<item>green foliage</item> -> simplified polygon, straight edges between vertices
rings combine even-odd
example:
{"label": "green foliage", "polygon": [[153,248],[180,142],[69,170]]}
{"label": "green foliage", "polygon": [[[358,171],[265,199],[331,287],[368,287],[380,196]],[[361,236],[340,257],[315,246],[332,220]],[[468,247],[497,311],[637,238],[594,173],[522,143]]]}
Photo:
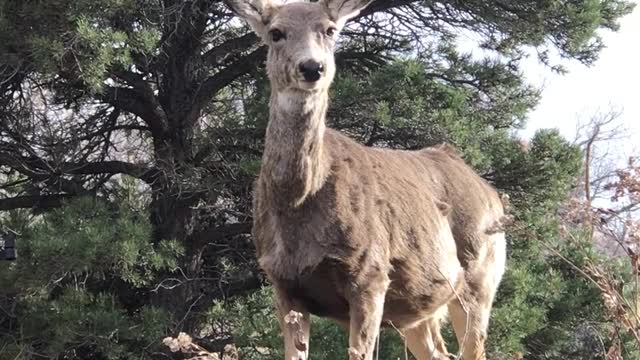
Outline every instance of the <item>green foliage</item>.
{"label": "green foliage", "polygon": [[417,148],[446,141],[459,146],[472,162],[483,162],[480,158],[485,143],[494,136],[505,137],[507,132],[495,131],[517,128],[524,122],[526,111],[537,103],[538,95],[536,90],[524,84],[518,74],[499,62],[491,61],[475,62],[468,56],[462,56],[447,48],[447,57],[441,60],[427,60],[429,57],[413,60],[400,60],[383,67],[366,77],[351,76],[345,73],[337,79],[333,91],[333,110],[330,119],[335,127],[358,134],[366,144],[405,148]]}
{"label": "green foliage", "polygon": [[[31,341],[36,340],[45,341],[46,347],[38,350],[39,352],[51,356],[57,356],[75,351],[106,355],[107,359],[121,359],[140,351],[134,347],[151,345],[163,335],[168,315],[162,310],[148,306],[141,308],[137,314],[129,316],[112,294],[90,294],[85,289],[65,288],[63,292],[50,301],[33,298],[25,299],[20,310],[30,314],[21,325],[22,340]],[[136,351],[131,353],[131,347]]]}
{"label": "green foliage", "polygon": [[[618,26],[616,19],[620,16],[632,12],[634,4],[618,0],[587,0],[575,1],[553,0],[541,2],[534,2],[524,1],[511,3],[507,6],[499,2],[473,0],[466,3],[469,8],[477,11],[488,22],[495,23],[498,29],[506,30],[504,34],[490,37],[486,42],[485,46],[506,51],[517,51],[517,44],[526,44],[539,47],[543,47],[550,39],[561,55],[575,58],[587,64],[594,62],[603,46],[601,39],[594,31],[598,28],[602,28],[616,30]],[[540,50],[541,61],[549,61],[548,49]],[[535,13],[528,13],[534,9]]]}
{"label": "green foliage", "polygon": [[[242,225],[251,221],[250,187],[259,169],[269,104],[269,90],[257,39],[244,33],[222,1],[79,0],[0,0],[0,161],[2,206],[24,208],[2,213],[1,224],[19,232],[19,261],[0,264],[0,311],[0,334],[0,358],[120,359],[150,357],[148,349],[166,334],[184,330],[207,341],[234,341],[246,359],[281,357],[282,345],[268,289],[255,290],[262,285],[247,230]],[[556,211],[573,185],[581,166],[579,150],[552,130],[539,132],[526,150],[512,133],[521,128],[541,93],[526,83],[518,67],[525,46],[534,46],[543,61],[551,63],[551,52],[589,64],[595,60],[602,46],[597,30],[616,29],[618,19],[632,10],[634,4],[619,0],[420,1],[373,16],[383,22],[365,20],[344,33],[336,58],[340,68],[331,93],[330,125],[369,145],[413,150],[446,141],[454,145],[479,173],[512,199],[517,225],[509,234],[509,264],[492,319],[488,343],[492,358],[512,358],[519,351],[528,359],[591,359],[602,353],[593,340],[607,329],[597,290],[545,247],[551,245],[577,263],[583,260],[576,244],[567,244],[559,232]],[[312,358],[333,359],[345,357],[346,332],[326,320],[313,319]],[[495,56],[480,61],[455,50],[458,30],[473,32]],[[392,330],[382,333],[380,359],[404,358],[403,343]],[[178,268],[182,283],[159,294],[154,291],[157,283]],[[95,195],[58,206],[52,199],[77,198],[85,194]],[[396,2],[376,0],[376,7],[384,8]],[[445,330],[450,343],[454,341],[450,329]],[[4,201],[14,195],[22,201]]]}
{"label": "green foliage", "polygon": [[32,71],[37,71],[46,78],[53,77],[62,66],[69,66],[84,83],[90,93],[100,93],[107,76],[107,71],[112,67],[129,67],[132,63],[131,58],[132,52],[151,53],[156,46],[159,36],[155,29],[145,27],[140,24],[135,31],[129,34],[111,25],[110,20],[123,16],[133,10],[135,2],[130,0],[89,1],[85,0],[63,1],[59,0],[45,1],[19,1],[5,0],[0,2],[0,53],[7,54],[7,65],[12,66],[25,61],[14,56],[19,53],[28,54],[28,58],[32,63]]}
{"label": "green foliage", "polygon": [[79,198],[58,209],[32,219],[13,219],[12,225],[22,224],[19,242],[20,261],[14,264],[1,263],[0,283],[4,296],[12,297],[15,302],[15,317],[8,327],[18,329],[19,338],[0,335],[0,358],[27,357],[28,350],[53,357],[68,356],[75,352],[100,358],[121,359],[142,354],[145,348],[157,342],[164,333],[169,321],[169,314],[164,310],[150,305],[132,306],[136,292],[155,283],[157,274],[161,271],[174,269],[183,250],[173,241],[165,241],[154,246],[149,242],[150,228],[145,214],[136,213],[125,206],[119,208],[91,198]]}
{"label": "green foliage", "polygon": [[154,247],[148,240],[150,236],[150,228],[147,220],[139,214],[132,213],[124,209],[118,209],[116,213],[105,204],[90,198],[81,198],[66,206],[48,213],[41,219],[35,220],[35,224],[26,228],[21,239],[20,250],[23,259],[19,264],[32,270],[21,274],[21,283],[30,286],[45,286],[49,283],[67,277],[81,277],[88,276],[96,280],[103,280],[111,276],[115,276],[134,286],[148,285],[153,278],[154,271],[176,267],[175,256],[180,250],[175,242],[166,241]]}
{"label": "green foliage", "polygon": [[[131,63],[131,55],[127,44],[128,38],[125,32],[107,30],[99,27],[89,19],[83,16],[79,16],[76,21],[76,26],[75,30],[76,34],[74,41],[71,46],[74,48],[82,48],[83,57],[78,60],[78,68],[81,73],[81,77],[85,80],[90,91],[95,92],[99,92],[102,88],[102,84],[105,79],[108,68],[116,64],[121,66],[128,67]],[[147,35],[146,42],[141,44],[145,50],[149,48],[149,39]]]}
{"label": "green foliage", "polygon": [[517,143],[497,144],[489,149],[493,154],[496,178],[492,178],[498,187],[510,193],[517,224],[508,232],[509,250],[509,262],[493,313],[490,329],[490,351],[494,354],[522,353],[526,359],[600,359],[609,331],[599,289],[585,278],[563,259],[558,257],[558,253],[579,267],[583,265],[586,258],[598,258],[597,253],[587,241],[579,240],[588,238],[585,234],[576,233],[571,242],[560,230],[560,223],[556,214],[559,208],[567,199],[567,195],[576,183],[577,177],[581,172],[581,153],[578,148],[562,138],[556,130],[544,130],[537,133],[526,148]]}

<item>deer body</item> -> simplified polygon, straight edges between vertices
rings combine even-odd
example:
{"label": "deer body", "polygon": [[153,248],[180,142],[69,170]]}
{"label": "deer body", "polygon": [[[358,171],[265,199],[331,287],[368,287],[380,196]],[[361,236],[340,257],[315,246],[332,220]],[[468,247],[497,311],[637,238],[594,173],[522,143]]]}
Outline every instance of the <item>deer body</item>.
{"label": "deer body", "polygon": [[[399,328],[409,327],[432,314],[453,297],[452,287],[460,284],[462,272],[448,222],[437,200],[428,192],[419,190],[425,187],[426,169],[421,163],[426,154],[405,152],[400,156],[393,151],[368,149],[328,128],[318,146],[323,148],[322,162],[327,165],[328,174],[314,193],[309,193],[300,205],[294,206],[299,201],[298,189],[305,189],[307,182],[304,176],[282,188],[273,185],[272,169],[266,161],[255,191],[255,221],[254,230],[259,263],[274,284],[279,284],[288,297],[296,299],[303,308],[316,315],[330,317],[345,323],[349,322],[349,300],[362,289],[386,294],[383,323],[389,322]],[[324,164],[298,164],[300,168],[323,168]],[[313,157],[300,157],[302,163]]]}
{"label": "deer body", "polygon": [[286,360],[308,359],[309,313],[332,318],[349,330],[349,360],[372,360],[375,341],[381,324],[389,324],[399,329],[417,360],[446,358],[446,349],[439,333],[440,320],[448,311],[467,360],[484,359],[484,340],[491,304],[504,268],[504,234],[487,231],[503,216],[502,204],[496,192],[447,147],[429,148],[418,152],[367,148],[325,126],[329,87],[334,73],[333,50],[336,31],[366,4],[350,0],[278,5],[271,3],[251,4],[238,0],[232,6],[269,45],[267,69],[271,83],[270,116],[261,171],[254,190],[254,239],[259,263],[275,288],[277,308],[284,335]]}

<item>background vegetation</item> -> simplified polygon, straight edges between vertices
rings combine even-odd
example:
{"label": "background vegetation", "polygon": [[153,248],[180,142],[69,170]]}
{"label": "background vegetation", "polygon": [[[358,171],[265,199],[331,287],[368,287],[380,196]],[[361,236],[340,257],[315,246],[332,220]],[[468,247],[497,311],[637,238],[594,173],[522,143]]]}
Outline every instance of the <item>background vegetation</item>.
{"label": "background vegetation", "polygon": [[[268,87],[263,67],[266,50],[219,0],[0,0],[0,225],[3,231],[17,233],[18,261],[0,262],[0,359],[92,359],[177,358],[161,340],[184,331],[210,353],[237,352],[242,359],[279,359],[282,346],[270,301],[270,291],[256,265],[249,235],[251,224],[251,184],[258,171],[267,117]],[[615,115],[592,118],[573,142],[550,130],[541,131],[528,143],[515,136],[541,94],[525,82],[518,66],[528,48],[555,71],[563,71],[550,54],[592,64],[603,46],[597,34],[602,29],[617,30],[617,20],[632,10],[632,3],[619,0],[428,1],[376,0],[344,32],[337,55],[339,73],[331,92],[330,125],[370,146],[414,149],[446,141],[458,147],[468,162],[501,191],[510,195],[515,222],[508,235],[509,255],[508,269],[493,314],[489,337],[489,359],[639,359],[637,305],[638,245],[637,206],[640,201],[640,170],[633,159],[619,170],[597,152],[598,143],[611,137]],[[314,319],[312,342],[313,359],[345,358],[346,334],[326,321]],[[461,32],[472,33],[492,56],[479,60],[456,50],[456,40]],[[404,358],[404,342],[392,332],[383,332],[380,359]],[[596,199],[613,197],[605,207]],[[448,329],[452,352],[456,345]]]}

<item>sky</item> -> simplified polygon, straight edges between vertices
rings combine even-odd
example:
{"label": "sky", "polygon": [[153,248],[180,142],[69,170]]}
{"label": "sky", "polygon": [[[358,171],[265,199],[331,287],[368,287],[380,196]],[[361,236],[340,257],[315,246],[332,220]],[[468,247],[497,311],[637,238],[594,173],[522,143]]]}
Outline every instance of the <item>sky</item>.
{"label": "sky", "polygon": [[[549,68],[539,63],[538,59],[533,55],[521,62],[521,69],[528,82],[542,89],[540,104],[529,114],[526,128],[518,133],[522,138],[531,138],[539,128],[558,128],[567,139],[572,140],[576,139],[576,127],[581,122],[585,122],[594,114],[606,112],[613,109],[621,113],[617,121],[626,136],[609,145],[620,162],[632,155],[640,153],[640,3],[634,12],[620,20],[620,30],[616,32],[602,30],[598,32],[603,39],[605,47],[601,52],[598,61],[588,67],[576,61],[565,60],[560,62],[569,73],[563,75],[552,72]],[[459,38],[458,45],[461,51],[471,53],[479,58],[493,55],[477,47],[473,35],[462,33]]]}
{"label": "sky", "polygon": [[606,47],[602,51],[598,61],[589,68],[575,61],[563,63],[570,73],[563,75],[553,73],[532,57],[523,62],[522,69],[527,79],[533,84],[542,87],[542,98],[537,108],[530,114],[526,129],[519,133],[522,137],[530,138],[538,128],[557,128],[569,139],[575,139],[576,125],[580,120],[584,121],[597,112],[605,112],[612,108],[622,112],[619,119],[628,138],[620,141],[618,151],[627,156],[637,152],[640,146],[640,4],[636,11],[620,20],[621,27],[618,32],[604,31],[600,32]]}

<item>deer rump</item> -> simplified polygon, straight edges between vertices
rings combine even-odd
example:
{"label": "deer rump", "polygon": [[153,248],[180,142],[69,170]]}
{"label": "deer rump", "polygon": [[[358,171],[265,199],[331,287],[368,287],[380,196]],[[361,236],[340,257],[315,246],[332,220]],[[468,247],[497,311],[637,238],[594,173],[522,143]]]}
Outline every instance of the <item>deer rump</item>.
{"label": "deer rump", "polygon": [[[360,291],[385,293],[382,323],[401,329],[412,327],[426,319],[441,316],[446,305],[463,293],[486,287],[496,288],[502,274],[496,254],[505,251],[485,232],[503,216],[503,209],[498,193],[481,178],[447,145],[415,151],[407,151],[367,148],[328,128],[324,138],[330,168],[324,185],[297,207],[288,206],[289,199],[277,192],[269,192],[262,178],[257,181],[254,209],[254,238],[260,265],[277,288],[299,303],[307,311],[318,316],[329,317],[344,325],[351,321],[350,306],[361,297]],[[476,286],[474,282],[491,282]]]}

